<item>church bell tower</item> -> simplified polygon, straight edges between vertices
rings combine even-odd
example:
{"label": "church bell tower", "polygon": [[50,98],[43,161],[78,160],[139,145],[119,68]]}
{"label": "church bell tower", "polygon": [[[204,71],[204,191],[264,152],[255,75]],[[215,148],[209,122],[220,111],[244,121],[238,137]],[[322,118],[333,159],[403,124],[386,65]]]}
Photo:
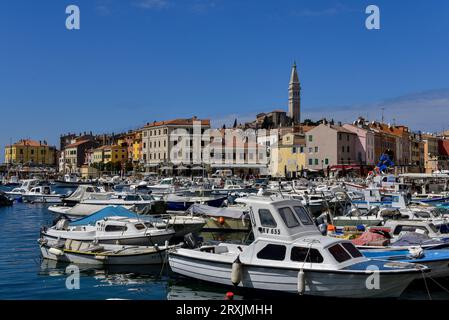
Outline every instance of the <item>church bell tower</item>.
{"label": "church bell tower", "polygon": [[289,98],[288,113],[289,117],[293,120],[293,124],[300,124],[300,91],[301,89],[296,67],[296,63],[295,61],[292,67],[290,80],[289,87]]}

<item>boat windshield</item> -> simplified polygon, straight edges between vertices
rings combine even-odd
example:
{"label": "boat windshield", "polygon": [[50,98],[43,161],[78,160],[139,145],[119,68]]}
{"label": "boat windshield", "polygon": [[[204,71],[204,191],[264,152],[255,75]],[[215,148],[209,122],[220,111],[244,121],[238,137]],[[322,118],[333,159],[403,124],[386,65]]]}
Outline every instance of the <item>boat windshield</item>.
{"label": "boat windshield", "polygon": [[289,207],[284,207],[286,208],[281,208],[279,209],[279,213],[284,222],[288,228],[293,228],[299,226],[300,226],[300,224],[298,220]]}
{"label": "boat windshield", "polygon": [[350,254],[339,244],[335,244],[328,249],[331,254],[335,259],[338,263],[344,262],[351,259],[352,258]]}
{"label": "boat windshield", "polygon": [[304,207],[296,206],[294,207],[293,207],[297,216],[301,222],[301,223],[305,225],[309,225],[313,224],[313,222],[310,216]]}

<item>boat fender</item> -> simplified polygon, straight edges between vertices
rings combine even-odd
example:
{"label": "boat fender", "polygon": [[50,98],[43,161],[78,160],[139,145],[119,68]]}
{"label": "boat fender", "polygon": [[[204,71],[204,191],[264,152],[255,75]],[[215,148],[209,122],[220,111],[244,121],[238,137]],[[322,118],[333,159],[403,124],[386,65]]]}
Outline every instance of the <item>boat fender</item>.
{"label": "boat fender", "polygon": [[220,225],[224,225],[225,221],[225,218],[221,216],[218,218],[218,221]]}
{"label": "boat fender", "polygon": [[100,260],[102,261],[107,260],[108,257],[104,255],[96,255],[95,258],[96,260]]}
{"label": "boat fender", "polygon": [[65,253],[63,251],[56,248],[51,248],[47,251],[50,251],[48,252],[56,256],[61,256]]}
{"label": "boat fender", "polygon": [[422,258],[424,256],[424,252],[423,248],[422,248],[418,246],[414,246],[409,248],[409,253],[411,258],[416,259]]}
{"label": "boat fender", "polygon": [[239,285],[242,279],[242,272],[243,268],[242,264],[239,259],[240,258],[237,258],[232,265],[231,280],[232,284],[235,286]]}
{"label": "boat fender", "polygon": [[303,295],[305,290],[305,274],[302,267],[298,273],[298,284],[297,282],[298,288],[297,287],[299,295]]}

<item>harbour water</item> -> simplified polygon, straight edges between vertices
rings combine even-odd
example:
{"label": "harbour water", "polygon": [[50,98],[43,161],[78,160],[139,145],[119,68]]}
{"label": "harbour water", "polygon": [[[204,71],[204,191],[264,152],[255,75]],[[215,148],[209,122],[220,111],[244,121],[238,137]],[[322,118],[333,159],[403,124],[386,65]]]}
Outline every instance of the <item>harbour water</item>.
{"label": "harbour water", "polygon": [[[61,299],[65,300],[88,299],[147,299],[154,300],[177,299],[223,299],[229,288],[206,284],[177,275],[170,271],[168,266],[147,266],[131,267],[123,266],[104,269],[87,266],[80,266],[80,290],[70,290],[66,288],[66,269],[67,265],[41,259],[38,243],[39,231],[41,226],[51,224],[54,218],[53,214],[49,212],[46,205],[38,204],[15,203],[12,207],[6,207],[0,208],[0,234],[2,238],[0,242],[0,299]],[[449,293],[445,288],[449,288],[449,279],[439,279],[438,284],[428,281],[428,285],[432,299],[449,299]],[[409,287],[403,295],[402,299],[429,299],[424,283],[418,282]],[[264,293],[259,292],[243,293],[232,290],[236,293],[235,299],[259,299],[269,297]],[[242,234],[235,237],[242,238]]]}

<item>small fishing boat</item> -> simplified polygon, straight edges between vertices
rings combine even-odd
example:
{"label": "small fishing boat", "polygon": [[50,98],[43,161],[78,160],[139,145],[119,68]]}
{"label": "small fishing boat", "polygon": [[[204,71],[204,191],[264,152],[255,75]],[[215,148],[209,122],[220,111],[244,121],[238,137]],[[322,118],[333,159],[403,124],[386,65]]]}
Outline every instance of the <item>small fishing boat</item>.
{"label": "small fishing boat", "polygon": [[97,194],[79,202],[82,204],[94,205],[125,206],[133,206],[139,210],[141,210],[148,206],[155,205],[161,201],[155,199],[152,195],[139,194],[127,193],[113,193],[115,194],[110,194],[105,197],[98,198]]}
{"label": "small fishing boat", "polygon": [[115,193],[112,192],[106,192],[103,187],[99,187],[92,185],[80,185],[70,196],[63,198],[63,202],[65,206],[74,206],[80,203],[84,200],[91,199],[101,200],[105,200]]}
{"label": "small fishing boat", "polygon": [[227,196],[218,195],[204,196],[195,196],[183,195],[169,194],[166,198],[167,210],[178,211],[185,211],[194,204],[203,204],[214,207],[220,207],[227,198]]}
{"label": "small fishing boat", "polygon": [[72,222],[65,218],[59,220],[54,226],[49,228],[45,227],[41,229],[41,237],[47,239],[50,246],[57,241],[68,239],[87,242],[91,242],[95,240],[100,244],[110,244],[133,245],[145,246],[157,244],[162,244],[170,239],[175,235],[175,231],[167,226],[162,229],[155,227],[152,221],[144,220],[140,219],[138,215],[129,211],[122,207],[109,206],[89,216],[76,221]]}
{"label": "small fishing boat", "polygon": [[25,202],[36,203],[60,203],[61,201],[61,195],[57,194],[51,190],[50,186],[38,186],[33,188],[29,191],[23,194],[22,193],[22,197]]}
{"label": "small fishing boat", "polygon": [[361,250],[362,254],[369,258],[393,261],[398,261],[410,263],[417,263],[429,267],[431,271],[425,274],[426,277],[436,278],[439,277],[445,277],[449,276],[449,249],[424,249],[421,247],[411,247],[407,250],[399,250],[395,251],[385,250]]}
{"label": "small fishing boat", "polygon": [[135,246],[99,244],[94,242],[89,243],[75,240],[68,239],[60,243],[49,246],[48,242],[44,237],[38,240],[43,258],[62,262],[80,264],[105,265],[143,265],[162,264],[166,257],[167,249],[172,248],[166,244],[162,246],[155,245],[153,246]]}
{"label": "small fishing boat", "polygon": [[206,218],[206,224],[203,228],[203,231],[249,231],[251,227],[248,211],[245,207],[237,206],[218,208],[201,204],[193,204],[187,211],[194,215],[197,215]]}
{"label": "small fishing boat", "polygon": [[[225,285],[256,289],[318,296],[364,298],[376,298],[399,297],[408,285],[419,275],[430,270],[423,265],[369,259],[365,257],[349,241],[323,236],[317,228],[308,212],[298,200],[275,200],[259,197],[250,197],[244,200],[248,206],[255,240],[249,246],[232,244],[205,245],[194,248],[177,248],[169,251],[169,265],[174,272],[192,278]],[[374,288],[369,283],[375,272],[381,284]]]}
{"label": "small fishing boat", "polygon": [[57,188],[76,188],[81,185],[87,185],[92,183],[87,181],[82,181],[77,175],[73,174],[66,174],[62,179],[58,179],[54,181],[56,189]]}
{"label": "small fishing boat", "polygon": [[[106,208],[110,206],[108,205],[83,204],[78,204],[74,206],[68,206],[57,204],[48,207],[48,210],[53,213],[58,214],[64,215],[70,217],[74,217],[78,218],[88,216]],[[130,210],[134,207],[132,206],[121,206],[124,208]]]}
{"label": "small fishing boat", "polygon": [[22,198],[23,195],[28,192],[33,188],[41,184],[40,180],[36,179],[25,179],[27,180],[22,180],[22,184],[18,187],[15,188],[10,191],[6,191],[5,194],[11,199],[17,199]]}

